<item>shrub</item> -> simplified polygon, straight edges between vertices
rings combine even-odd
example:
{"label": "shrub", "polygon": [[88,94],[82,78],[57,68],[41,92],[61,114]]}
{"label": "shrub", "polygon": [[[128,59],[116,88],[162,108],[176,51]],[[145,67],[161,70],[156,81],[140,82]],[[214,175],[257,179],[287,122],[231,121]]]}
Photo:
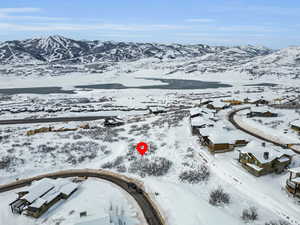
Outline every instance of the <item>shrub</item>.
{"label": "shrub", "polygon": [[242,216],[241,216],[244,221],[247,222],[253,221],[257,220],[258,216],[257,209],[255,207],[251,207],[248,209],[244,209],[242,212]]}
{"label": "shrub", "polygon": [[127,168],[123,165],[120,165],[116,167],[116,170],[121,173],[127,172]]}
{"label": "shrub", "polygon": [[15,170],[16,165],[17,166],[21,166],[19,165],[24,164],[24,159],[21,159],[14,156],[5,156],[0,159],[0,170],[2,169],[6,169],[7,171],[11,170]]}
{"label": "shrub", "polygon": [[161,176],[166,174],[169,170],[172,164],[172,162],[164,158],[160,157],[157,157],[150,160],[148,158],[144,158],[136,160],[130,164],[129,168],[129,172],[138,174],[141,176],[146,175],[157,176]]}
{"label": "shrub", "polygon": [[211,191],[210,196],[209,202],[211,205],[218,206],[226,204],[229,204],[230,200],[230,197],[228,193],[224,192],[224,190],[220,187],[219,187],[215,190]]}
{"label": "shrub", "polygon": [[183,182],[187,182],[193,184],[198,183],[202,181],[204,181],[208,179],[210,174],[209,171],[208,167],[206,165],[202,165],[202,166],[195,169],[194,170],[192,169],[182,172],[179,176],[179,179]]}
{"label": "shrub", "polygon": [[79,142],[71,143],[67,143],[60,149],[59,153],[64,153],[68,155],[67,162],[71,163],[71,164],[75,165],[84,161],[87,159],[91,160],[95,158],[97,155],[99,150],[101,150],[101,149],[98,143],[94,142],[86,141],[77,141]]}
{"label": "shrub", "polygon": [[54,151],[55,149],[55,147],[48,146],[44,144],[40,145],[37,146],[38,152],[40,152],[45,153]]}
{"label": "shrub", "polygon": [[101,166],[103,169],[111,169],[119,166],[123,163],[124,159],[124,157],[122,156],[118,156],[114,161],[105,163]]}

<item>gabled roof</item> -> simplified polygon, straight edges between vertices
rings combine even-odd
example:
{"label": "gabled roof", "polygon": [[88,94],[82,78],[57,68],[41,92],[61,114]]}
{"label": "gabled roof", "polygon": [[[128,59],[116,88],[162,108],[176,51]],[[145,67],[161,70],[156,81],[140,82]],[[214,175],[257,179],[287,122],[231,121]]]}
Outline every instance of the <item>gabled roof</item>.
{"label": "gabled roof", "polygon": [[217,101],[215,101],[209,104],[213,105],[215,108],[221,108],[231,105],[229,103],[223,102],[219,100]]}
{"label": "gabled roof", "polygon": [[234,144],[236,141],[241,140],[247,140],[247,139],[244,135],[244,134],[237,130],[231,128],[227,126],[231,124],[228,124],[223,121],[218,121],[220,122],[212,123],[215,125],[212,127],[199,128],[199,133],[203,136],[208,136],[209,139],[215,144],[225,144],[223,143]]}
{"label": "gabled roof", "polygon": [[79,185],[76,183],[68,183],[64,185],[63,185],[61,189],[60,188],[60,193],[67,195],[70,195],[73,191],[77,189]]}
{"label": "gabled roof", "polygon": [[[285,155],[285,153],[268,146],[264,147],[263,147],[261,143],[254,141],[252,141],[246,146],[241,149],[241,152],[244,153],[250,153],[261,163],[267,163],[272,161]],[[264,158],[264,153],[266,152],[270,153],[269,154],[268,159]]]}
{"label": "gabled roof", "polygon": [[193,116],[194,115],[201,114],[201,109],[199,108],[192,108],[188,111],[190,111],[190,115]]}
{"label": "gabled roof", "polygon": [[263,107],[251,107],[251,111],[254,112],[258,112],[263,113],[268,112],[272,112],[272,111],[269,107],[265,106],[261,106]]}
{"label": "gabled roof", "polygon": [[195,126],[199,127],[197,126],[202,126],[209,123],[209,122],[208,120],[203,118],[204,117],[193,117],[195,118],[191,118],[191,126]]}
{"label": "gabled roof", "polygon": [[35,200],[30,206],[32,208],[39,208],[45,204],[46,202],[47,201],[41,198],[39,198]]}
{"label": "gabled roof", "polygon": [[292,122],[290,122],[290,124],[291,126],[300,127],[300,120],[296,120]]}
{"label": "gabled roof", "polygon": [[28,194],[24,195],[21,199],[27,200],[30,204],[31,203],[48,192],[49,191],[54,188],[54,185],[47,179],[42,179],[35,184],[28,190]]}

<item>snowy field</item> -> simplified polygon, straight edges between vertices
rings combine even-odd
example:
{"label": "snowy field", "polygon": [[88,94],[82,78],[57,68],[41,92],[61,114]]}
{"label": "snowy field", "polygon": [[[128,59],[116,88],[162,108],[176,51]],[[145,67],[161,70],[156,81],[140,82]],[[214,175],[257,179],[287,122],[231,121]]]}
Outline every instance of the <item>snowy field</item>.
{"label": "snowy field", "polygon": [[[75,94],[59,94],[43,95],[27,94],[13,95],[7,100],[1,102],[1,108],[7,107],[11,104],[16,108],[41,104],[50,107],[64,107],[61,100],[71,98],[76,99],[83,98],[90,99],[88,103],[71,103],[72,107],[89,104],[103,109],[103,105],[109,103],[108,108],[127,107],[133,111],[72,112],[68,111],[30,113],[26,112],[12,113],[3,110],[0,120],[30,117],[45,117],[103,115],[118,115],[126,121],[124,126],[109,128],[103,127],[103,120],[88,122],[92,129],[79,129],[75,131],[42,133],[30,136],[25,135],[28,130],[50,126],[79,127],[84,122],[78,122],[47,124],[7,125],[0,127],[1,159],[0,168],[1,184],[14,180],[48,172],[71,168],[84,168],[105,169],[138,179],[144,183],[146,190],[156,202],[168,225],[187,225],[246,224],[241,215],[244,209],[255,208],[257,219],[247,223],[258,225],[300,225],[300,206],[298,200],[288,195],[284,188],[287,172],[278,175],[272,174],[257,178],[253,176],[238,164],[238,149],[232,152],[216,155],[210,154],[206,148],[200,145],[198,138],[191,134],[189,115],[189,109],[178,110],[178,106],[185,108],[194,107],[200,104],[200,99],[218,101],[222,99],[235,99],[242,100],[246,98],[256,100],[262,97],[271,101],[276,97],[287,95],[297,95],[296,91],[291,91],[285,86],[274,89],[270,87],[247,87],[234,80],[234,75],[229,83],[234,87],[228,88],[197,90],[143,90],[139,89],[119,90],[94,90],[86,91],[80,90]],[[97,180],[89,179],[82,186],[80,191],[70,200],[54,209],[37,221],[21,216],[13,216],[6,205],[15,198],[14,192],[2,193],[0,197],[1,207],[0,221],[8,221],[12,224],[44,224],[49,225],[59,221],[61,225],[74,224],[78,220],[78,212],[85,210],[91,213],[91,218],[107,215],[110,202],[118,202],[127,209],[128,224],[145,224],[136,203],[126,194],[109,183]],[[300,115],[294,110],[274,110],[281,115],[275,119],[268,118],[261,122],[239,115],[245,123],[275,134],[271,129],[276,130],[280,136],[286,129],[290,129],[288,123]],[[229,128],[228,132],[237,133],[250,141],[256,139],[235,129],[226,119],[232,108],[218,112],[219,123]],[[102,77],[85,83],[115,82],[130,85],[139,85],[140,79],[130,79],[115,75],[115,78]],[[210,204],[210,194],[220,186],[229,197],[228,204],[214,205]],[[151,106],[163,107],[170,112],[157,115],[149,115],[133,110],[138,108],[146,110]],[[135,150],[136,143],[146,141],[150,147],[149,151],[143,158]],[[21,85],[43,86],[47,84],[41,80],[25,80]],[[299,141],[299,137],[294,131],[289,131],[285,134],[294,141]],[[7,79],[1,87],[18,87],[18,81],[14,84]],[[291,167],[300,166],[300,156],[295,156]],[[68,80],[64,82],[66,88],[79,84]],[[155,85],[161,82],[144,80],[143,85]],[[49,87],[57,82],[54,77],[53,84],[49,81]],[[197,79],[192,76],[185,79]],[[106,102],[99,101],[105,97]],[[180,78],[173,75],[169,78]],[[76,211],[69,215],[72,210]]]}

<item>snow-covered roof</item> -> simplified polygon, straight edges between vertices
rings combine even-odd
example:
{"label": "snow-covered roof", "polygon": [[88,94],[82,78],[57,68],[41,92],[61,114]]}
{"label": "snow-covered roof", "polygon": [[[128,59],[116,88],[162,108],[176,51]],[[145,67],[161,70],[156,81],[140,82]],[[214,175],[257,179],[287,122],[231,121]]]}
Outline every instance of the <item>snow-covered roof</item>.
{"label": "snow-covered roof", "polygon": [[195,118],[191,118],[191,126],[201,126],[209,123],[210,122],[206,119],[202,117],[193,117]]}
{"label": "snow-covered roof", "polygon": [[296,120],[290,123],[292,125],[290,126],[300,127],[300,120]]}
{"label": "snow-covered roof", "polygon": [[270,111],[268,112],[272,112],[272,110],[268,107],[264,106],[262,107],[252,107],[251,110],[253,112],[257,112],[264,113]]}
{"label": "snow-covered roof", "polygon": [[291,172],[296,173],[300,173],[300,167],[296,167],[298,168],[292,168],[288,170]]}
{"label": "snow-covered roof", "polygon": [[[252,141],[246,146],[241,149],[241,152],[244,153],[250,153],[258,160],[262,163],[267,163],[272,161],[277,158],[279,158],[285,155],[284,153],[278,150],[276,150],[268,146],[264,147],[263,147],[261,143],[254,141]],[[265,152],[268,152],[268,158],[265,158],[264,155]]]}
{"label": "snow-covered roof", "polygon": [[196,115],[201,113],[201,109],[199,108],[192,108],[188,111],[190,111],[190,114],[191,116]]}
{"label": "snow-covered roof", "polygon": [[62,193],[66,195],[70,195],[74,190],[78,188],[79,185],[76,183],[68,183],[64,185],[63,185],[61,189],[60,188],[60,193]]}
{"label": "snow-covered roof", "polygon": [[223,102],[219,100],[217,101],[212,102],[214,103],[209,103],[211,104],[216,108],[222,108],[226,106],[229,106],[229,104],[225,102]]}
{"label": "snow-covered roof", "polygon": [[254,164],[250,163],[246,163],[246,165],[257,171],[260,171],[264,168],[259,167]]}
{"label": "snow-covered roof", "polygon": [[208,136],[211,141],[216,144],[219,143],[224,143],[233,144],[238,140],[247,140],[247,139],[240,131],[236,130],[231,130],[227,127],[225,123],[218,122],[214,124],[214,127],[210,127],[200,128],[200,134],[202,134],[204,136]]}
{"label": "snow-covered roof", "polygon": [[78,188],[79,184],[70,182],[70,181],[63,179],[57,179],[55,180],[51,179],[45,178],[41,180],[36,182],[28,191],[29,193],[22,197],[22,199],[26,199],[29,203],[33,203],[29,207],[39,208],[44,204],[50,202],[61,194],[70,195],[74,190]]}
{"label": "snow-covered roof", "polygon": [[41,198],[39,198],[35,200],[30,206],[30,207],[35,208],[39,208],[45,204],[46,202],[47,201]]}
{"label": "snow-covered roof", "polygon": [[38,183],[31,187],[28,191],[29,193],[23,196],[22,199],[24,199],[31,203],[43,195],[50,190],[54,188],[54,185],[47,179],[43,179],[39,181],[38,182]]}
{"label": "snow-covered roof", "polygon": [[296,183],[300,183],[300,177],[297,177],[292,179],[291,180]]}

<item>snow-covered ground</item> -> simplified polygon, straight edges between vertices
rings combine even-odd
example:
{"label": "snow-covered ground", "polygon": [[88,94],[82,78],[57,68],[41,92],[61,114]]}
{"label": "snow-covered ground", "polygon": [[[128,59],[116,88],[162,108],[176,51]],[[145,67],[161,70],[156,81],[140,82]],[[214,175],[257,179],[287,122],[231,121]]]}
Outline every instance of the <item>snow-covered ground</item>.
{"label": "snow-covered ground", "polygon": [[[80,184],[78,191],[73,194],[68,200],[62,200],[57,204],[52,207],[43,215],[38,220],[20,215],[11,215],[8,204],[16,199],[18,191],[24,190],[24,188],[0,194],[0,206],[1,210],[0,215],[0,223],[8,225],[37,225],[41,224],[50,225],[56,224],[73,225],[82,222],[86,222],[107,217],[111,214],[112,217],[119,215],[126,224],[131,225],[146,224],[141,210],[133,198],[125,191],[112,183],[94,178],[90,178]],[[80,212],[87,212],[87,217],[80,217]]]}
{"label": "snow-covered ground", "polygon": [[[103,127],[103,120],[88,122],[93,129],[56,133],[45,133],[27,136],[26,132],[31,129],[50,126],[64,126],[64,123],[48,124],[8,125],[0,127],[1,158],[0,183],[6,183],[17,178],[23,178],[47,172],[70,168],[102,168],[136,178],[143,182],[147,191],[155,201],[169,225],[188,225],[245,224],[241,217],[243,210],[252,206],[257,209],[259,219],[251,224],[262,225],[269,221],[283,219],[294,225],[300,224],[299,205],[298,201],[287,194],[283,187],[288,173],[278,175],[272,174],[257,178],[248,173],[237,161],[237,151],[212,156],[205,147],[201,146],[197,138],[191,134],[188,112],[176,110],[165,114],[143,116],[120,111],[113,112],[124,117],[126,125],[110,129]],[[180,105],[191,107],[200,104],[200,100],[216,100],[212,97],[231,96],[226,98],[242,100],[248,97],[252,100],[263,98],[271,101],[276,98],[287,94],[284,86],[274,90],[268,87],[245,87],[237,77],[232,76],[231,88],[196,90],[168,90],[148,89],[102,90],[78,91],[75,95],[61,94],[41,95],[25,94],[12,96],[11,100],[2,102],[0,106],[14,104],[30,104],[31,100],[51,106],[65,98],[86,98],[94,100],[106,97],[113,106],[123,106],[135,108],[146,108],[150,105],[158,105],[170,109]],[[81,191],[68,201],[44,216],[49,219],[44,223],[49,225],[65,217],[69,218],[61,222],[61,225],[73,224],[78,217],[78,211],[86,210],[93,215],[104,215],[111,199],[126,205],[131,205],[128,215],[132,219],[127,224],[133,224],[141,218],[139,210],[129,197],[108,183],[90,179],[83,184]],[[262,124],[239,114],[240,120],[257,129],[265,130],[275,135],[275,130],[281,138],[283,134],[294,141],[299,141],[297,133],[290,131],[284,134],[284,130],[289,129],[288,123],[299,116],[295,110],[274,110],[281,115],[276,119],[266,118]],[[128,85],[147,85],[160,84],[160,82],[116,76],[108,79],[105,75],[86,82],[84,78],[71,82],[71,77],[63,83],[69,87],[84,82],[122,83]],[[4,112],[0,117],[2,119],[22,118],[34,115],[39,117],[101,115],[105,112],[91,112],[74,113],[61,111],[56,113],[14,113]],[[1,209],[0,220],[27,222],[33,224],[40,222],[23,217],[18,217],[11,214],[7,206],[8,202],[14,199],[14,191],[0,194]],[[210,192],[220,186],[230,195],[230,203],[223,206],[212,206],[209,202]],[[209,176],[204,180],[191,184],[182,181],[181,176],[186,171],[198,171],[202,165],[208,168]],[[218,122],[230,129],[222,135],[231,135],[236,132],[250,141],[255,138],[236,130],[227,120],[229,109],[219,112],[216,116],[221,120]],[[135,150],[135,145],[142,140],[150,145],[150,151],[142,158]],[[296,155],[291,167],[300,166],[300,158]],[[46,86],[42,79],[32,83],[32,86]],[[70,122],[67,126],[79,127],[83,122]],[[271,128],[275,120],[282,120],[276,128]],[[184,79],[197,79],[192,74]],[[30,79],[21,87],[30,86]],[[75,209],[75,213],[68,217],[68,212]],[[15,85],[11,82],[12,87],[20,87],[21,83]],[[206,80],[204,75],[197,80]],[[289,92],[290,95],[297,95],[297,92]],[[176,74],[169,78],[180,78]],[[208,80],[218,80],[217,76]],[[53,86],[50,79],[48,86]],[[154,71],[151,77],[155,76]]]}

